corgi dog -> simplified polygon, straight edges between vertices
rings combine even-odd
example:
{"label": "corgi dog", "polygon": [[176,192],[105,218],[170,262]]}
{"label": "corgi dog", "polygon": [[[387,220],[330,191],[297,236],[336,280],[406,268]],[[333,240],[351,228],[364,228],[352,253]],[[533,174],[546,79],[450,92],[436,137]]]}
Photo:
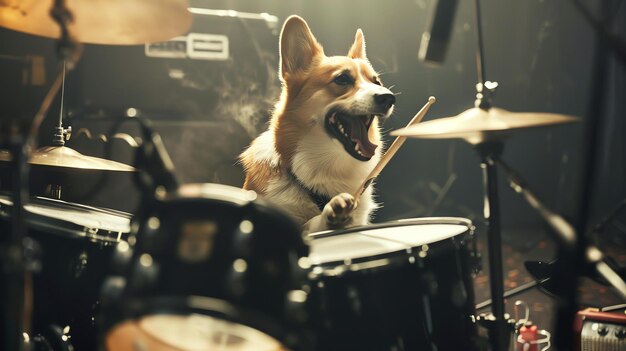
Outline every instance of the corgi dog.
{"label": "corgi dog", "polygon": [[239,157],[246,174],[244,188],[255,191],[272,203],[283,209],[303,227],[304,232],[313,232],[369,223],[371,214],[378,207],[372,197],[373,190],[370,184],[357,200],[351,194],[356,191],[380,159],[383,146],[379,124],[392,113],[395,102],[395,95],[382,85],[380,78],[367,59],[363,32],[359,28],[347,56],[326,56],[322,47],[317,41],[306,22],[298,16],[291,16],[285,21],[280,34],[280,54],[279,75],[283,89],[270,121],[268,130],[258,136]]}

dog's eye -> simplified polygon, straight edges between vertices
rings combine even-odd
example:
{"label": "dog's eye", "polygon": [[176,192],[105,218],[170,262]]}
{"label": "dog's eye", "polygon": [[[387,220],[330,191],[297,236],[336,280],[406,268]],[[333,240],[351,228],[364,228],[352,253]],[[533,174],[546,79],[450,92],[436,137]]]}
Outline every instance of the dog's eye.
{"label": "dog's eye", "polygon": [[382,86],[382,82],[380,81],[378,77],[373,77],[373,83],[377,85]]}
{"label": "dog's eye", "polygon": [[332,81],[336,84],[339,85],[349,85],[354,83],[354,82],[351,76],[345,73],[343,73],[339,75]]}

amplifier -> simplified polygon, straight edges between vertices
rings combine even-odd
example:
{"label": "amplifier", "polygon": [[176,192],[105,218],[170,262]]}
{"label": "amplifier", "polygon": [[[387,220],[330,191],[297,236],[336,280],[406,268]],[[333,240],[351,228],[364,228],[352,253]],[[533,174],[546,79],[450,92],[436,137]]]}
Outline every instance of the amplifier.
{"label": "amplifier", "polygon": [[278,41],[279,23],[277,17],[266,13],[247,13],[228,10],[215,10],[203,8],[190,8],[193,20],[192,25],[187,33],[165,42],[147,44],[139,46],[120,46],[86,45],[83,55],[66,89],[67,102],[78,114],[82,111],[93,112],[99,110],[119,112],[131,107],[153,114],[158,114],[172,120],[203,120],[236,119],[246,128],[250,123],[263,125],[265,121],[248,121],[252,110],[267,113],[279,95],[278,66]]}
{"label": "amplifier", "polygon": [[[135,108],[152,120],[155,130],[160,133],[174,163],[179,180],[183,182],[213,182],[237,186],[243,185],[243,170],[237,163],[237,157],[255,136],[264,130],[272,108],[280,93],[280,84],[278,80],[278,33],[280,29],[277,17],[264,13],[251,13],[201,8],[190,8],[193,18],[192,26],[187,33],[168,41],[137,46],[86,46],[83,56],[66,89],[67,105],[72,107],[65,124],[73,126],[74,134],[68,145],[85,154],[103,157],[97,135],[107,134],[113,121],[129,108]],[[109,193],[100,193],[93,205],[120,209],[116,197]],[[140,137],[133,123],[126,123],[119,132],[135,137]],[[132,162],[132,151],[121,147],[118,155],[121,161]],[[128,189],[131,185],[117,181],[115,188]],[[87,130],[96,140],[87,140],[81,130]],[[132,203],[131,195],[127,195],[128,203]]]}
{"label": "amplifier", "polygon": [[578,340],[579,351],[622,351],[626,350],[626,314],[622,313],[607,312],[603,312],[596,309],[588,308],[577,313],[575,324],[575,332],[580,336]]}

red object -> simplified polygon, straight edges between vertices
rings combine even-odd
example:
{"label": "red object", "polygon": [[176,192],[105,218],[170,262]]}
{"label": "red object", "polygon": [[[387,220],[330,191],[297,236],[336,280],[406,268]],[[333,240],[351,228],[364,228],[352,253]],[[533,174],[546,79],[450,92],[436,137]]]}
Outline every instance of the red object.
{"label": "red object", "polygon": [[520,327],[520,333],[521,339],[529,344],[529,348],[525,348],[525,344],[518,342],[520,351],[537,351],[539,350],[538,346],[535,342],[537,341],[537,331],[538,329],[536,325],[532,325],[526,326],[527,325]]}

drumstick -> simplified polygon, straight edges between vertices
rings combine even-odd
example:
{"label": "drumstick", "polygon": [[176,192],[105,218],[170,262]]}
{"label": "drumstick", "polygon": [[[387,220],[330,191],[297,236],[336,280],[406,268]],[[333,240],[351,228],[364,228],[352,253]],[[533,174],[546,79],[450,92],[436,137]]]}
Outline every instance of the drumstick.
{"label": "drumstick", "polygon": [[[406,136],[398,136],[383,156],[375,167],[353,195],[357,204],[360,196],[370,184],[380,173],[394,155],[406,140]],[[430,96],[427,102],[413,118],[409,123],[407,127],[421,122],[432,104],[436,103],[436,99],[434,96]]]}

